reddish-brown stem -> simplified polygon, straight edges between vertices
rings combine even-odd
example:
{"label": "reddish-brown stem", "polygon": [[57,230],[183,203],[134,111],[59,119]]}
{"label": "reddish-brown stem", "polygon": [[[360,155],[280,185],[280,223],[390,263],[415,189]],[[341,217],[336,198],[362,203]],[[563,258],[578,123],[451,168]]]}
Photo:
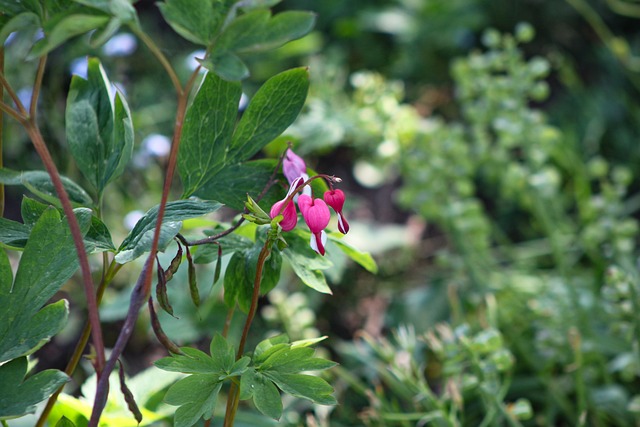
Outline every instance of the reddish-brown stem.
{"label": "reddish-brown stem", "polygon": [[[68,376],[72,376],[75,371],[89,340],[91,331],[91,325],[88,321],[84,327],[73,353],[65,368],[65,372]],[[123,266],[112,261],[107,270],[104,274],[101,282],[98,288],[96,295],[97,304],[99,305],[104,294],[106,288],[116,274]],[[59,395],[62,391],[64,387],[60,387],[48,400],[46,405],[37,422],[34,427],[43,427]]]}
{"label": "reddish-brown stem", "polygon": [[67,218],[79,260],[87,303],[88,315],[92,330],[93,343],[96,351],[95,369],[99,375],[105,363],[104,347],[93,281],[87,255],[84,247],[83,236],[76,218],[68,195],[63,185],[58,171],[45,144],[39,129],[34,122],[30,120],[26,128],[27,132],[51,179],[57,194],[62,204],[63,211]]}
{"label": "reddish-brown stem", "polygon": [[184,89],[181,86],[167,60],[151,39],[141,32],[136,32],[147,46],[151,50],[166,69],[170,76],[178,94],[178,101],[173,139],[163,187],[162,194],[157,216],[157,220],[149,255],[133,291],[127,316],[123,327],[104,369],[103,374],[98,383],[93,409],[89,423],[89,427],[94,427],[98,425],[101,414],[105,407],[109,384],[108,378],[131,335],[141,307],[148,299],[152,282],[153,265],[158,248],[161,228],[177,162],[177,158],[189,94],[200,68],[195,70]]}
{"label": "reddish-brown stem", "polygon": [[5,78],[4,73],[0,73],[0,84],[7,92],[14,102],[16,106],[17,110],[20,114],[22,116],[26,118],[28,114],[22,103],[17,96],[17,95],[11,86]]}

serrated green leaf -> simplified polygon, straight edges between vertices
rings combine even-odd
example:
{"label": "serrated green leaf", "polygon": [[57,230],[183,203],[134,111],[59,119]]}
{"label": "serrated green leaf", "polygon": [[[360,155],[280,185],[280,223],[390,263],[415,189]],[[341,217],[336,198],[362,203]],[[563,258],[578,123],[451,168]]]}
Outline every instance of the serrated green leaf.
{"label": "serrated green leaf", "polygon": [[28,413],[33,413],[37,404],[52,395],[54,391],[68,380],[68,376],[62,372],[55,370],[46,370],[33,375],[23,382],[23,379],[27,371],[28,362],[26,357],[21,357],[0,366],[0,378],[2,378],[2,387],[0,387],[0,419],[5,419],[18,417]]}
{"label": "serrated green leaf", "polygon": [[315,350],[308,347],[301,347],[295,348],[291,347],[284,350],[274,352],[265,359],[260,365],[260,370],[276,371],[280,373],[297,373],[306,371],[323,370],[328,369],[336,365],[336,363],[328,360],[313,357]]}
{"label": "serrated green leaf", "polygon": [[198,62],[206,69],[214,73],[223,79],[229,81],[239,81],[247,78],[250,74],[250,72],[246,65],[238,56],[231,52],[225,51],[217,51],[203,60],[198,59]]}
{"label": "serrated green leaf", "polygon": [[[187,200],[180,200],[167,203],[161,231],[160,248],[164,248],[179,231],[181,227],[181,221],[186,219],[199,217],[218,210],[222,205],[218,202],[195,199],[189,199]],[[150,250],[159,207],[157,204],[147,212],[136,224],[132,230],[122,243],[115,258],[117,262],[123,264],[132,261],[144,253]]]}
{"label": "serrated green leaf", "polygon": [[70,87],[65,115],[67,140],[69,149],[82,173],[93,186],[100,195],[108,183],[121,175],[132,156],[133,144],[133,127],[128,107],[121,94],[117,93],[113,105],[110,94],[110,83],[98,59],[90,58],[88,62],[87,80],[74,74]]}
{"label": "serrated green leaf", "polygon": [[177,33],[186,39],[196,44],[207,46],[214,41],[227,13],[229,10],[233,1],[225,0],[201,0],[197,1],[189,0],[167,0],[158,4],[158,6],[164,18]]}
{"label": "serrated green leaf", "polygon": [[224,29],[215,46],[222,51],[247,52],[259,52],[279,47],[290,41],[300,38],[310,32],[315,22],[315,16],[312,12],[296,11],[289,11],[280,13],[272,17],[270,11],[266,9],[258,9],[249,12],[235,19]]}
{"label": "serrated green leaf", "polygon": [[30,53],[30,58],[36,58],[44,55],[61,45],[69,39],[76,36],[83,34],[101,27],[109,22],[109,17],[105,15],[98,15],[77,13],[66,17],[56,22],[52,29],[48,32],[45,31],[45,37],[36,43]]}
{"label": "serrated green leaf", "polygon": [[319,292],[330,294],[332,293],[327,283],[324,274],[319,270],[329,268],[333,265],[328,259],[318,256],[309,246],[309,245],[301,236],[308,233],[297,232],[297,233],[290,233],[287,237],[288,248],[282,251],[283,258],[288,261],[296,275],[302,280],[304,284]]}
{"label": "serrated green leaf", "polygon": [[[234,165],[229,165],[216,174],[194,194],[199,197],[209,199],[218,200],[225,205],[237,210],[243,210],[247,194],[256,195],[261,193],[272,175],[276,164],[275,160],[267,159],[262,159]],[[267,193],[260,203],[264,206],[270,206],[279,200],[280,193],[274,185]]]}
{"label": "serrated green leaf", "polygon": [[271,78],[259,89],[250,102],[235,130],[226,161],[232,163],[242,162],[250,158],[289,127],[297,117],[303,106],[307,95],[309,84],[309,76],[307,68],[295,68],[281,73]]}
{"label": "serrated green leaf", "polygon": [[330,234],[329,239],[335,243],[342,251],[346,255],[350,258],[355,262],[364,268],[371,273],[375,274],[378,272],[378,268],[377,264],[369,252],[363,252],[344,242],[341,238],[334,236]]}
{"label": "serrated green leaf", "polygon": [[[67,223],[55,208],[48,208],[34,226],[21,259],[13,286],[10,281],[0,283],[0,310],[3,314],[3,320],[0,324],[0,362],[28,354],[48,340],[65,325],[68,311],[66,301],[62,300],[48,306],[41,310],[41,308],[77,270],[78,264],[75,248]],[[86,232],[90,224],[90,216],[79,215],[78,219],[82,230]]]}
{"label": "serrated green leaf", "polygon": [[293,396],[304,398],[318,404],[327,405],[334,405],[337,403],[335,397],[331,395],[335,389],[323,379],[312,375],[292,374],[283,373],[276,371],[270,371],[264,374],[271,380],[284,392]]}
{"label": "serrated green leaf", "polygon": [[178,169],[184,188],[183,197],[187,197],[209,182],[224,165],[227,147],[235,125],[237,114],[237,108],[242,92],[239,84],[225,81],[214,74],[208,73],[186,114],[178,158]]}
{"label": "serrated green leaf", "polygon": [[[55,189],[47,172],[43,171],[28,171],[22,172],[16,171],[6,168],[0,168],[0,183],[7,185],[22,185],[47,202],[60,206]],[[74,206],[90,206],[94,203],[91,198],[83,188],[67,177],[61,176],[62,183],[68,194],[71,201]]]}

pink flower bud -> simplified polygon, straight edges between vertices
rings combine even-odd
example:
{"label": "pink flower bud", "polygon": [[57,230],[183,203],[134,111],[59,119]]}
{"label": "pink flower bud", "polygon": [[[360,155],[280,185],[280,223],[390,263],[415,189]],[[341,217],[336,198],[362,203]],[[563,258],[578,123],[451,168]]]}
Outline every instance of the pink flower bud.
{"label": "pink flower bud", "polygon": [[338,229],[342,234],[346,234],[349,230],[349,225],[347,221],[342,212],[344,204],[345,198],[343,191],[338,189],[334,190],[330,190],[325,192],[323,197],[327,205],[331,206],[334,210],[338,217]]}
{"label": "pink flower bud", "polygon": [[299,156],[294,153],[291,149],[287,149],[285,156],[283,160],[283,173],[287,179],[290,184],[297,178],[301,176],[306,175],[306,165],[303,159]]}

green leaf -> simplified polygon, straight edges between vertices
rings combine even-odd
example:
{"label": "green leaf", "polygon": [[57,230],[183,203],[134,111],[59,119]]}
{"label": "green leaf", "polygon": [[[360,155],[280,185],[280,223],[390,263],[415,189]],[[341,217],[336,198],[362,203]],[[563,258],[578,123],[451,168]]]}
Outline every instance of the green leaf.
{"label": "green leaf", "polygon": [[87,14],[81,13],[77,13],[65,17],[57,22],[48,32],[45,27],[45,37],[36,43],[30,53],[30,58],[36,58],[44,55],[61,45],[68,40],[73,37],[83,34],[101,27],[109,22],[109,17],[104,15]]}
{"label": "green leaf", "polygon": [[289,338],[287,334],[280,334],[275,336],[268,338],[260,342],[256,347],[254,351],[254,362],[257,364],[261,363],[269,357],[271,353],[266,354],[267,350],[271,349],[276,346],[282,344],[289,344]]}
{"label": "green leaf", "polygon": [[[0,218],[0,242],[8,246],[18,249],[24,248],[26,244],[33,227],[42,214],[50,206],[24,196],[21,208],[23,223],[20,223],[2,218]],[[100,219],[95,216],[91,216],[91,221],[90,226],[84,238],[85,248],[88,253],[92,253],[106,251],[116,251],[111,239],[110,233],[106,226]],[[82,208],[77,208],[73,210],[78,217],[80,215],[84,216],[91,215],[90,209]]]}
{"label": "green leaf", "polygon": [[[0,42],[4,43],[10,34],[13,32],[39,28],[40,24],[40,20],[37,14],[32,12],[24,12],[10,18],[0,29]],[[0,9],[4,10],[2,5],[0,5]]]}
{"label": "green leaf", "polygon": [[228,11],[233,1],[227,0],[168,0],[157,4],[164,18],[177,33],[186,39],[196,44],[207,46],[214,41]]}
{"label": "green leaf", "polygon": [[[22,172],[16,171],[6,168],[0,168],[0,183],[7,185],[22,185],[39,197],[48,202],[60,206],[54,186],[47,172],[43,171],[30,171]],[[63,176],[61,176],[63,186],[67,192],[72,203],[76,206],[90,206],[94,203],[91,198],[84,189],[70,179]]]}
{"label": "green leaf", "polygon": [[304,398],[318,404],[327,405],[335,405],[337,402],[334,396],[332,396],[333,391],[333,387],[323,379],[315,376],[298,374],[289,374],[278,372],[269,372],[266,376],[270,379],[284,392],[293,396]]}
{"label": "green leaf", "polygon": [[246,276],[244,252],[240,251],[234,253],[227,266],[224,277],[224,301],[228,308],[235,307],[236,301],[243,311],[247,312],[250,305],[250,287],[252,287],[252,282]]}
{"label": "green leaf", "polygon": [[253,10],[255,9],[270,8],[281,2],[283,0],[244,0],[241,4],[241,9],[247,11]]}
{"label": "green leaf", "polygon": [[76,427],[76,425],[70,420],[66,417],[64,416],[56,423],[55,427]]}
{"label": "green leaf", "polygon": [[216,374],[208,374],[206,375],[192,375],[177,382],[169,388],[165,396],[164,401],[170,405],[181,406],[175,411],[174,424],[175,427],[190,427],[196,423],[200,418],[210,419],[213,414],[218,394],[222,385]]}
{"label": "green leaf", "polygon": [[[78,262],[72,237],[66,222],[55,208],[48,208],[34,226],[21,259],[13,286],[10,281],[0,281],[0,310],[3,314],[3,320],[0,324],[0,363],[20,356],[29,354],[46,342],[62,328],[66,322],[68,311],[66,301],[62,300],[40,309],[78,269]],[[90,224],[90,217],[82,215],[78,217],[82,229],[85,233]]]}
{"label": "green leaf", "polygon": [[77,3],[100,10],[116,18],[121,23],[137,22],[137,14],[135,9],[131,3],[127,0],[73,0]]}
{"label": "green leaf", "polygon": [[[224,285],[225,290],[224,297],[226,305],[231,307],[237,302],[241,310],[248,312],[251,302],[254,283],[257,272],[257,264],[260,253],[262,249],[263,243],[258,241],[252,248],[235,252],[230,261],[225,272]],[[260,287],[261,294],[265,294],[276,286],[279,278],[282,260],[281,257],[275,250],[265,262]]]}
{"label": "green leaf", "polygon": [[237,108],[242,92],[239,84],[225,81],[214,74],[208,73],[186,115],[178,158],[178,170],[184,186],[183,197],[187,197],[209,182],[220,169],[224,166],[227,147],[236,123]]}
{"label": "green leaf", "polygon": [[283,407],[279,391],[273,383],[262,375],[257,373],[252,377],[252,381],[248,386],[253,389],[253,402],[258,410],[265,415],[277,420],[282,416]]}
{"label": "green leaf", "polygon": [[[251,161],[235,165],[229,165],[210,178],[211,179],[193,194],[197,196],[206,199],[218,200],[225,205],[237,210],[243,210],[247,194],[254,195],[260,194],[272,175],[276,165],[276,161],[271,159],[263,159],[259,160]],[[274,185],[260,202],[264,206],[270,206],[279,200],[282,195]]]}
{"label": "green leaf", "polygon": [[203,67],[219,76],[225,80],[232,81],[239,81],[247,78],[250,74],[249,70],[244,62],[239,57],[232,53],[227,51],[217,51],[203,60],[198,59],[198,61]]}
{"label": "green leaf", "polygon": [[230,372],[235,362],[235,351],[233,346],[229,345],[223,336],[217,333],[210,342],[210,354],[216,369],[222,372]]}
{"label": "green leaf", "polygon": [[0,243],[15,249],[22,248],[26,245],[28,239],[31,231],[31,227],[21,223],[4,218],[0,218]]}
{"label": "green leaf", "polygon": [[216,368],[210,356],[199,350],[188,347],[184,347],[180,349],[183,351],[184,355],[174,355],[157,360],[154,364],[159,368],[167,371],[176,372],[181,372],[189,374],[207,374],[216,372]]}
{"label": "green leaf", "polygon": [[[165,247],[180,230],[182,220],[198,217],[218,210],[222,205],[218,202],[195,199],[189,199],[185,200],[180,200],[167,203],[161,230],[160,245],[161,248]],[[132,230],[122,243],[115,258],[117,262],[123,264],[134,260],[145,252],[150,250],[158,213],[159,205],[156,205],[147,212],[136,224]]]}
{"label": "green leaf", "polygon": [[249,12],[235,19],[224,29],[215,46],[216,50],[240,52],[259,52],[279,47],[290,41],[300,38],[310,32],[315,22],[315,16],[312,12],[296,11],[289,11],[280,13],[272,17],[270,10],[258,9]]}
{"label": "green leaf", "polygon": [[67,375],[62,372],[55,370],[46,370],[33,375],[23,382],[23,379],[27,371],[28,362],[26,357],[21,357],[0,366],[0,378],[2,378],[2,387],[0,387],[0,419],[5,419],[18,417],[30,413],[34,413],[36,404],[48,398],[63,384],[69,379]]}
{"label": "green leaf", "polygon": [[[239,250],[247,249],[253,246],[253,241],[236,233],[231,233],[216,241],[221,245],[223,251],[223,255],[231,254],[233,252]],[[207,245],[200,245],[192,251],[193,255],[194,263],[199,264],[207,264],[218,260],[218,245],[212,244]],[[212,236],[225,230],[222,228],[214,228],[216,229],[204,231],[207,236]]]}
{"label": "green leaf", "polygon": [[98,59],[90,58],[88,62],[87,80],[74,74],[67,100],[66,116],[66,132],[69,149],[82,173],[94,187],[100,195],[108,183],[121,175],[132,156],[134,138],[133,127],[128,107],[121,94],[117,92],[113,106],[111,101],[110,90],[111,85]]}
{"label": "green leaf", "polygon": [[324,274],[320,270],[327,269],[334,265],[326,258],[320,256],[311,249],[307,240],[301,236],[310,236],[309,232],[304,232],[296,230],[296,233],[290,233],[287,237],[288,248],[282,251],[283,258],[288,261],[296,275],[302,280],[304,284],[319,292],[323,293],[332,294],[331,290],[327,284]]}
{"label": "green leaf", "polygon": [[299,114],[304,104],[307,95],[309,84],[309,76],[307,68],[298,68],[283,72],[269,79],[258,91],[250,102],[235,130],[227,158],[228,162],[241,162],[250,158],[289,127]]}
{"label": "green leaf", "polygon": [[194,374],[177,382],[169,388],[164,399],[166,403],[176,406],[180,406],[176,412],[175,419],[175,426],[190,426],[203,416],[206,420],[212,416],[218,394],[224,380],[231,376],[238,376],[245,372],[250,362],[250,358],[244,357],[236,361],[234,347],[230,345],[222,335],[216,334],[210,344],[211,357],[193,348],[181,348],[185,355],[176,355],[158,360],[155,365],[164,370],[190,373]]}
{"label": "green leaf", "polygon": [[335,243],[342,251],[346,255],[369,272],[375,274],[378,272],[378,268],[377,264],[369,252],[362,252],[350,245],[346,243],[338,236],[333,235],[329,234],[329,239]]}

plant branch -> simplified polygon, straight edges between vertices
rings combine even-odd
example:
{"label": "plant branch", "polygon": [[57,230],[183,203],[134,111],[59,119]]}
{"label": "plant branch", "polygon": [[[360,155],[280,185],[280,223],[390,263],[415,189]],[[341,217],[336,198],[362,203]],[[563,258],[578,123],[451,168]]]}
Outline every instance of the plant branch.
{"label": "plant branch", "polygon": [[0,102],[0,111],[6,113],[12,117],[22,125],[25,127],[27,126],[27,118],[11,107],[7,104],[1,101]]}
{"label": "plant branch", "polygon": [[30,101],[29,112],[30,119],[35,123],[36,122],[37,108],[37,103],[42,85],[42,84],[47,57],[46,55],[41,57],[39,61],[35,80]]}
{"label": "plant branch", "polygon": [[8,82],[5,77],[4,72],[0,72],[0,85],[4,88],[15,103],[17,109],[23,117],[27,117],[28,113],[20,100],[11,86]]}
{"label": "plant branch", "polygon": [[182,86],[179,79],[170,63],[166,57],[151,38],[137,26],[130,26],[132,31],[147,47],[158,60],[161,64],[169,76],[175,89],[179,97],[183,97],[185,92],[189,93],[188,90],[185,91]]}
{"label": "plant branch", "polygon": [[[236,360],[241,359],[245,346],[251,325],[257,310],[260,293],[260,287],[264,265],[271,252],[273,240],[268,237],[258,257],[254,282],[251,302],[238,348]],[[233,383],[230,389],[224,423],[224,427],[232,427],[239,402],[239,390],[237,385]]]}
{"label": "plant branch", "polygon": [[101,372],[105,362],[104,347],[98,312],[94,287],[90,267],[83,240],[83,236],[76,218],[68,195],[63,185],[60,175],[46,146],[41,133],[34,121],[29,121],[26,127],[26,130],[51,179],[57,194],[61,202],[64,213],[66,216],[74,242],[80,265],[87,304],[89,321],[92,327],[93,333],[93,342],[96,352],[96,356],[95,367],[98,374]]}
{"label": "plant branch", "polygon": [[[106,363],[103,374],[99,379],[92,413],[89,422],[89,427],[97,427],[101,414],[105,406],[109,388],[109,376],[132,333],[141,307],[148,299],[152,282],[152,273],[159,242],[161,226],[163,221],[177,163],[177,158],[187,105],[189,92],[185,92],[182,88],[173,69],[166,58],[149,37],[137,28],[132,27],[133,31],[138,35],[166,69],[171,78],[178,93],[178,100],[173,139],[160,202],[155,229],[149,255],[133,290],[126,319],[109,359]],[[190,88],[199,70],[196,69],[189,80],[188,84]]]}
{"label": "plant branch", "polygon": [[[90,337],[91,325],[88,321],[84,327],[73,353],[65,368],[65,372],[68,376],[72,376],[75,371],[85,349]],[[103,277],[96,294],[96,301],[99,306],[107,286],[113,279],[123,265],[112,261]],[[63,389],[62,385],[48,400],[46,405],[37,422],[35,427],[43,427],[59,395]]]}

